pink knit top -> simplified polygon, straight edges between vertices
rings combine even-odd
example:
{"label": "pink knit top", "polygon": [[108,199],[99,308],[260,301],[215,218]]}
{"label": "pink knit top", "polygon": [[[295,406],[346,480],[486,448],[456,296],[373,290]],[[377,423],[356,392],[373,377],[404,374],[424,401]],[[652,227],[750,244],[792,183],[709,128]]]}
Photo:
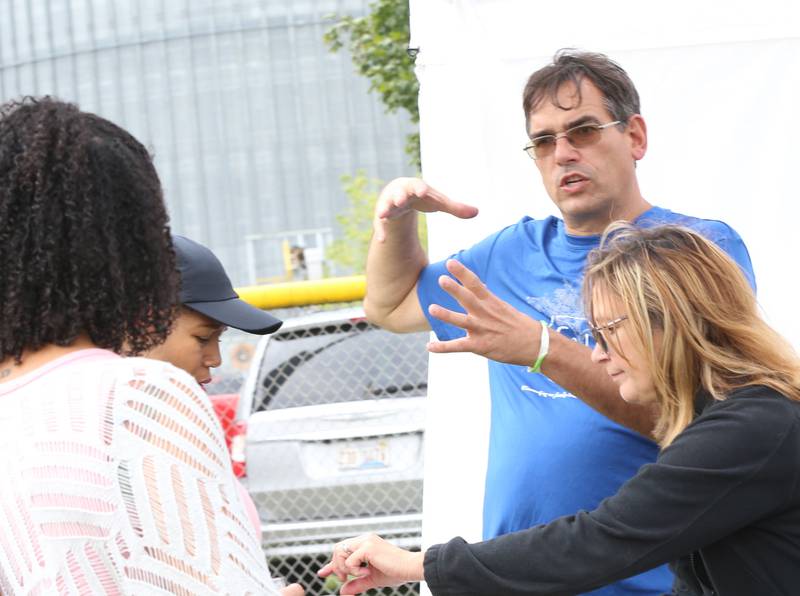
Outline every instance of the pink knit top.
{"label": "pink knit top", "polygon": [[0,591],[4,594],[274,594],[262,551],[246,513],[230,465],[220,425],[207,398],[189,375],[166,363],[140,358],[121,358],[106,350],[90,349],[70,353],[23,376],[0,384]]}

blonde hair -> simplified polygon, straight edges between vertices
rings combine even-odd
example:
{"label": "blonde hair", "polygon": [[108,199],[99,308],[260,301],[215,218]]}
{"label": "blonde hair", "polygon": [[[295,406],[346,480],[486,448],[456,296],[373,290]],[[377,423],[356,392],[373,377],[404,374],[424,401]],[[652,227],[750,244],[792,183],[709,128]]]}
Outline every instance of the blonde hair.
{"label": "blonde hair", "polygon": [[[615,222],[605,231],[600,247],[589,255],[584,283],[584,301],[589,318],[594,322],[592,304],[598,294],[619,299],[625,306],[634,346],[642,351],[652,372],[659,410],[654,434],[662,447],[666,447],[694,419],[696,395],[701,388],[720,401],[736,388],[755,385],[768,386],[789,398],[800,401],[800,360],[790,344],[761,318],[755,296],[739,266],[721,249],[694,231],[673,225],[639,229],[623,222]],[[660,330],[662,336],[657,350],[653,337],[654,330]]]}

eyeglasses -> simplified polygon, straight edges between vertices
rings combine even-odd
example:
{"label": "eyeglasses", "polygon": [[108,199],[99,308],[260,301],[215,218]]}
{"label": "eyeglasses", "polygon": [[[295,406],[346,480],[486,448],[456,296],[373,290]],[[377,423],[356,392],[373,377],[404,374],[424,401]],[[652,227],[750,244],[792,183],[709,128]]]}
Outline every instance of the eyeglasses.
{"label": "eyeglasses", "polygon": [[604,124],[582,124],[571,128],[561,133],[554,135],[551,134],[539,136],[532,139],[529,144],[524,147],[525,152],[534,160],[544,158],[549,156],[553,153],[560,138],[566,138],[573,147],[578,148],[582,148],[596,143],[600,139],[601,133],[604,129],[622,123],[618,120]]}
{"label": "eyeglasses", "polygon": [[628,315],[623,315],[603,325],[595,327],[590,325],[590,331],[595,341],[606,354],[609,353],[609,348],[608,343],[602,331],[606,331],[613,334],[616,326],[628,319]]}

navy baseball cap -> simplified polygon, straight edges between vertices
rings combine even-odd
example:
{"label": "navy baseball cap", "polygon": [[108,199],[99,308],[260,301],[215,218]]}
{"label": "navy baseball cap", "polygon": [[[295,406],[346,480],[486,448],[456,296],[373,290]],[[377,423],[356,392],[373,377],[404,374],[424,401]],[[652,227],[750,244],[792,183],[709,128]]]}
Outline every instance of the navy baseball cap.
{"label": "navy baseball cap", "polygon": [[179,297],[181,304],[191,308],[226,326],[261,335],[272,333],[280,328],[282,321],[240,299],[222,265],[218,258],[206,247],[183,236],[173,235],[172,239],[180,278],[180,290]]}

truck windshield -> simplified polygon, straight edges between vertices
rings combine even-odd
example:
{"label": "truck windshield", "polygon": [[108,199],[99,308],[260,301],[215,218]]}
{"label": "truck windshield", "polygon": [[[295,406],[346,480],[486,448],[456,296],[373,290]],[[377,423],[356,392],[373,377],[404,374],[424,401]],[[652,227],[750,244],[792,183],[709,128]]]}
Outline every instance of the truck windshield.
{"label": "truck windshield", "polygon": [[275,334],[269,341],[260,369],[254,411],[363,400],[427,395],[428,356],[426,348],[429,333],[396,334],[385,331],[363,322],[353,323],[348,321]]}

